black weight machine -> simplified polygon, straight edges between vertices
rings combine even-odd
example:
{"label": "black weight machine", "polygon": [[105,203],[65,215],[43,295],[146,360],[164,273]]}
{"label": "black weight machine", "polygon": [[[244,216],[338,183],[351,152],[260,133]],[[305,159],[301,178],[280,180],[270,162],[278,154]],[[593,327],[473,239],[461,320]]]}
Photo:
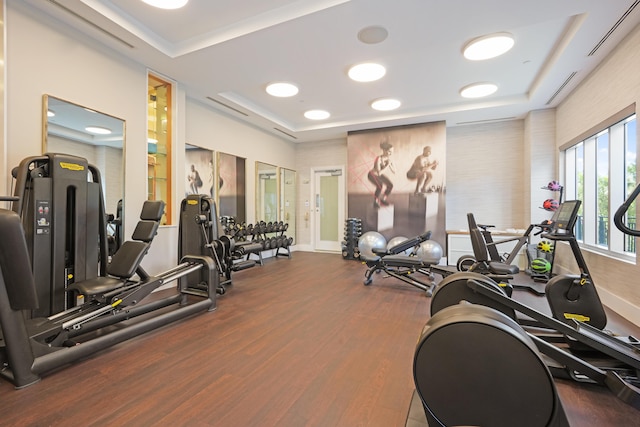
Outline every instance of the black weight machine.
{"label": "black weight machine", "polygon": [[[367,257],[361,254],[360,259],[367,265],[368,269],[365,273],[364,285],[367,286],[372,283],[374,273],[384,272],[390,276],[398,279],[425,292],[427,296],[431,296],[435,287],[434,278],[431,269],[433,264],[424,261],[415,254],[421,243],[430,239],[431,235],[431,230],[420,235],[399,243],[388,249],[373,249],[374,257]],[[416,277],[418,273],[426,277],[428,282],[421,281]],[[403,254],[408,250],[413,250],[410,255]]]}
{"label": "black weight machine", "polygon": [[[226,291],[227,285],[232,285],[232,273],[253,267],[257,264],[254,260],[242,259],[249,254],[262,249],[262,244],[247,242],[236,242],[233,237],[225,235],[220,236],[219,231],[223,229],[218,220],[215,201],[208,196],[201,194],[197,195],[189,195],[181,202],[181,218],[179,230],[179,256],[186,254],[198,254],[211,257],[215,260],[218,273],[222,279],[217,287],[217,293],[222,296]],[[188,283],[197,283],[198,278],[187,277]]]}
{"label": "black weight machine", "polygon": [[[131,240],[123,243],[113,256],[110,263],[106,263],[106,244],[85,249],[88,253],[93,252],[100,261],[96,266],[85,262],[86,278],[78,279],[77,271],[69,261],[77,253],[70,248],[81,246],[76,240],[101,241],[100,228],[91,229],[92,236],[84,234],[85,226],[79,228],[80,234],[73,235],[76,223],[85,224],[92,221],[75,208],[79,203],[71,197],[98,191],[99,200],[92,195],[86,198],[98,201],[96,213],[97,223],[104,225],[105,218],[101,200],[99,175],[86,166],[86,160],[62,155],[51,154],[22,162],[18,177],[16,196],[11,198],[17,211],[0,209],[0,296],[0,375],[13,383],[18,388],[26,387],[40,380],[42,374],[121,342],[199,312],[216,310],[215,290],[219,280],[213,260],[209,256],[185,255],[177,266],[159,274],[149,276],[140,265],[157,231],[164,209],[164,202],[146,202]],[[43,264],[47,248],[56,248],[59,239],[63,240],[63,256],[52,257],[45,270],[33,269],[38,262]],[[78,174],[67,189],[57,180],[56,167]],[[176,292],[169,296],[147,297],[156,289],[177,280]],[[70,274],[73,280],[53,280],[46,287],[37,277],[41,274],[51,277],[51,272]],[[199,273],[198,287],[189,286],[184,277],[193,273]],[[32,247],[44,242],[34,238],[48,236],[45,247]],[[73,218],[65,220],[64,210],[68,207],[74,208],[67,213]],[[64,310],[51,312],[63,304],[69,304]],[[29,209],[41,207],[42,211],[30,213]],[[32,224],[32,235],[24,231]],[[34,261],[33,252],[42,258]],[[58,267],[54,263],[62,263],[64,268]]]}

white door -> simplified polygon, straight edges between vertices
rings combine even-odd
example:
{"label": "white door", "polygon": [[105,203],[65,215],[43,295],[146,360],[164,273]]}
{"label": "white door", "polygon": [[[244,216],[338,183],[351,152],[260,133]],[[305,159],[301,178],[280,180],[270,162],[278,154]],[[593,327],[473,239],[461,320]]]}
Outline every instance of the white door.
{"label": "white door", "polygon": [[328,170],[316,170],[314,173],[314,241],[316,250],[334,251],[341,252],[341,241],[343,237],[343,227],[345,219],[345,189],[344,168],[335,168]]}

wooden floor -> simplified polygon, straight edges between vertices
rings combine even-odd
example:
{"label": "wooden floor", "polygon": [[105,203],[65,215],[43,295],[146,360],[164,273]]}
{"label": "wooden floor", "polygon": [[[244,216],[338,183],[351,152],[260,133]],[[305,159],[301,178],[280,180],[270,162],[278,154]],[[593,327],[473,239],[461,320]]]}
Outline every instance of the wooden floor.
{"label": "wooden floor", "polygon": [[[0,382],[0,425],[23,426],[375,426],[385,427],[404,426],[413,390],[412,371],[413,351],[420,332],[428,318],[429,300],[420,290],[377,274],[371,287],[362,286],[365,267],[356,261],[344,261],[339,255],[295,252],[292,258],[266,259],[265,265],[237,273],[227,294],[218,299],[218,309],[214,312],[201,314],[121,344],[46,376],[39,383],[21,390],[4,381]],[[582,387],[558,381],[558,389],[570,422],[577,426],[627,426],[640,424],[640,413],[621,402],[606,391],[596,386]]]}

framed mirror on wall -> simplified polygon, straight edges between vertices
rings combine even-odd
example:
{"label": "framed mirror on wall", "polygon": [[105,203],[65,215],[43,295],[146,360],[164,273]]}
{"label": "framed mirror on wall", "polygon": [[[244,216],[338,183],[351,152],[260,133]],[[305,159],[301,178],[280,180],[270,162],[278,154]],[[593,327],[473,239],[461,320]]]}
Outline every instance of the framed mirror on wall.
{"label": "framed mirror on wall", "polygon": [[216,199],[217,203],[219,216],[229,216],[234,217],[237,223],[246,222],[246,162],[244,158],[239,157],[229,154],[217,152],[217,160],[216,165],[218,184],[218,190]]}
{"label": "framed mirror on wall", "polygon": [[49,95],[43,95],[43,153],[57,153],[68,154],[85,158],[91,164],[97,167],[101,174],[106,213],[113,214],[122,221],[121,214],[123,205],[125,180],[124,169],[125,121],[119,118]]}
{"label": "framed mirror on wall", "polygon": [[280,219],[289,226],[286,235],[294,238],[294,245],[296,241],[296,208],[297,204],[296,199],[296,172],[292,170],[284,168],[280,168]]}
{"label": "framed mirror on wall", "polygon": [[278,198],[279,190],[279,181],[278,168],[270,164],[260,162],[256,162],[256,222],[262,221],[269,222],[274,222],[278,221],[279,213],[279,202]]}
{"label": "framed mirror on wall", "polygon": [[214,151],[188,144],[185,144],[185,172],[186,174],[184,195],[197,194],[205,194],[215,199],[215,185],[216,179],[214,163],[215,162]]}

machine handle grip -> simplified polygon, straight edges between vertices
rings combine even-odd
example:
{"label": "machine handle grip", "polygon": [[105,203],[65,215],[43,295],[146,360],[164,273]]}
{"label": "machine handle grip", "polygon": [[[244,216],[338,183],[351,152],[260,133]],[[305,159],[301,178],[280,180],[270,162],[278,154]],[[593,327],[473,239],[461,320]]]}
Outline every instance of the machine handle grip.
{"label": "machine handle grip", "polygon": [[640,183],[634,190],[625,202],[619,207],[614,215],[614,223],[619,230],[628,235],[636,237],[640,237],[640,230],[635,230],[630,228],[624,224],[624,217],[633,202],[638,196],[640,193]]}

